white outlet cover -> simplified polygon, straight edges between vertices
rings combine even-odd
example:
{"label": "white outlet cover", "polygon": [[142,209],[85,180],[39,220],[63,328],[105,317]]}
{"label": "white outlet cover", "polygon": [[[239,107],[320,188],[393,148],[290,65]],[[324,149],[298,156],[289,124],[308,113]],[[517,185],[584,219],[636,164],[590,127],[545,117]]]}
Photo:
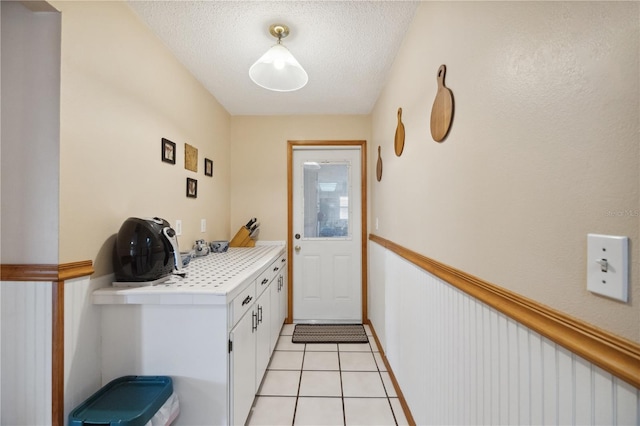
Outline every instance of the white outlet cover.
{"label": "white outlet cover", "polygon": [[[624,302],[628,302],[628,280],[629,270],[628,247],[628,237],[620,236],[613,236],[594,234],[588,234],[587,261],[587,289],[591,292]],[[605,259],[607,263],[607,271],[603,272],[603,267],[598,262]]]}
{"label": "white outlet cover", "polygon": [[206,219],[201,219],[201,224],[200,228],[201,232],[206,232]]}
{"label": "white outlet cover", "polygon": [[176,220],[175,223],[175,231],[177,236],[180,236],[182,233],[182,221],[180,220]]}

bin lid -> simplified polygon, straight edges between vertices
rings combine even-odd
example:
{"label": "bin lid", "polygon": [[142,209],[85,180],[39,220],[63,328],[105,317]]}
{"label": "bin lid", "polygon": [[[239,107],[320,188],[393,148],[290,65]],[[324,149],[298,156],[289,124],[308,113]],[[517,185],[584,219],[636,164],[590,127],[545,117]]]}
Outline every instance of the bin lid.
{"label": "bin lid", "polygon": [[173,393],[172,379],[167,376],[124,376],[110,382],[72,411],[69,415],[69,426],[81,426],[86,424],[97,425],[144,426],[155,414]]}

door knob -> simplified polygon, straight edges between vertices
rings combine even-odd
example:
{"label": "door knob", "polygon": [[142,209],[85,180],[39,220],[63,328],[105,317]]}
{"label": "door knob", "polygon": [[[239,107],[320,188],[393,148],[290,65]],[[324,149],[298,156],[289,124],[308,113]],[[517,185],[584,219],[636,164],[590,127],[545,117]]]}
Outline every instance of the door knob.
{"label": "door knob", "polygon": [[299,245],[296,245],[294,248],[296,252],[299,252],[301,248]]}

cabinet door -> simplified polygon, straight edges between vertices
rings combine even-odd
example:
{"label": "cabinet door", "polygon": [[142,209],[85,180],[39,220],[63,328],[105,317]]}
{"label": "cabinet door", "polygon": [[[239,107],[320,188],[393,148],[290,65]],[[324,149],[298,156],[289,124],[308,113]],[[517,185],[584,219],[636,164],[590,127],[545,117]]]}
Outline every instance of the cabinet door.
{"label": "cabinet door", "polygon": [[282,265],[280,277],[281,277],[281,282],[280,301],[279,306],[280,312],[279,310],[280,323],[283,324],[287,316],[288,300],[288,287],[287,272],[286,265]]}
{"label": "cabinet door", "polygon": [[230,422],[235,425],[243,425],[248,417],[254,398],[256,391],[255,387],[256,367],[255,358],[256,344],[255,327],[257,319],[256,307],[249,310],[236,326],[230,331],[230,338],[232,345],[230,356],[230,367],[231,375],[230,380],[231,396],[232,394],[230,412],[234,414]]}
{"label": "cabinet door", "polygon": [[279,274],[273,281],[271,285],[271,313],[270,336],[270,349],[272,353],[274,350],[282,327],[283,321],[280,317],[280,294],[281,296],[280,284],[281,280]]}
{"label": "cabinet door", "polygon": [[269,362],[271,353],[270,341],[271,305],[271,292],[275,286],[270,285],[261,295],[256,302],[256,308],[258,323],[256,334],[256,356],[255,360],[256,364],[256,373],[255,378],[254,391],[257,392]]}

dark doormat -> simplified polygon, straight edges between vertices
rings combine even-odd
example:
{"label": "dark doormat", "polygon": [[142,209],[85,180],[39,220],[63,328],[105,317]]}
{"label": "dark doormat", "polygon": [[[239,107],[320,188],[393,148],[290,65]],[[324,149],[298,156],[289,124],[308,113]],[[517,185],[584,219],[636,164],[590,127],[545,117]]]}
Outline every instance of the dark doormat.
{"label": "dark doormat", "polygon": [[292,340],[293,343],[368,343],[368,338],[363,325],[359,324],[297,324],[294,329]]}

